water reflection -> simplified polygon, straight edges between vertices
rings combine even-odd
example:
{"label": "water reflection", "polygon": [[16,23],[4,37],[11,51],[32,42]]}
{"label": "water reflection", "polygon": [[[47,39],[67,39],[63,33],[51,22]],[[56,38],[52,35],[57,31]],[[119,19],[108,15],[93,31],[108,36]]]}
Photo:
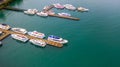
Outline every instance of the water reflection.
{"label": "water reflection", "polygon": [[[3,19],[1,20],[6,20],[6,15],[7,15],[11,14],[5,10],[0,10],[0,20]],[[11,3],[10,6],[14,6],[19,5],[24,1],[22,0],[13,0],[15,1]]]}
{"label": "water reflection", "polygon": [[24,1],[22,0],[16,0],[12,2],[11,6],[19,5]]}
{"label": "water reflection", "polygon": [[0,13],[0,19],[6,20],[5,19],[5,14],[4,10],[1,10]]}

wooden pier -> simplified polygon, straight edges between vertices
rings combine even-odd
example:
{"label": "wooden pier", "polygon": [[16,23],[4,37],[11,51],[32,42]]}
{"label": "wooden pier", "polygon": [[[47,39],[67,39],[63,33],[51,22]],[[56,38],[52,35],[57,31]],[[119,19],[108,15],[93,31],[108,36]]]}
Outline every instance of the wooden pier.
{"label": "wooden pier", "polygon": [[54,14],[49,14],[49,16],[57,17],[62,18],[74,20],[79,20],[81,19],[77,18],[69,16],[61,16],[56,14],[52,15]]}
{"label": "wooden pier", "polygon": [[13,7],[15,8],[8,6],[6,7],[5,7],[2,9],[9,10],[10,10],[22,12],[27,11],[26,9],[21,9],[17,8]]}
{"label": "wooden pier", "polygon": [[[30,39],[38,39],[43,41],[52,46],[58,47],[62,47],[63,45],[63,44],[52,41],[46,40],[41,38],[37,38],[32,36],[26,35],[28,34],[23,34],[11,31],[12,30],[8,30],[0,29],[1,32],[2,30],[3,34],[3,35],[0,36],[0,40],[2,40],[11,34],[20,34],[26,36]],[[4,33],[5,33],[6,34],[4,34]]]}
{"label": "wooden pier", "polygon": [[9,33],[3,32],[2,36],[1,34],[0,37],[0,41],[4,39],[10,35]]}
{"label": "wooden pier", "polygon": [[46,6],[46,9],[43,9],[43,12],[46,12],[52,9],[53,7],[54,9],[54,5],[49,5],[51,6]]}
{"label": "wooden pier", "polygon": [[[76,21],[81,20],[79,18],[68,16],[61,16],[56,14],[52,15],[54,14],[49,14],[49,16],[62,18],[74,20],[78,20]],[[26,9],[14,8],[15,7],[6,6],[8,7],[4,7],[3,9],[8,10],[10,10],[22,12],[27,11]],[[55,7],[52,5],[49,6],[45,9],[43,9],[43,12],[47,12],[53,8]]]}

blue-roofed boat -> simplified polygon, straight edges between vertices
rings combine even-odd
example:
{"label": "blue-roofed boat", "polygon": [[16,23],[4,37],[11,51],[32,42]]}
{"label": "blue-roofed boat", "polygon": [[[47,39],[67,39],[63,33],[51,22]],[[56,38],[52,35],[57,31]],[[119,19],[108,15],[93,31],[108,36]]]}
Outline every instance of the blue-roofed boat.
{"label": "blue-roofed boat", "polygon": [[68,42],[68,40],[66,40],[60,37],[54,35],[50,35],[49,37],[48,35],[48,40],[56,42],[63,44],[69,43]]}

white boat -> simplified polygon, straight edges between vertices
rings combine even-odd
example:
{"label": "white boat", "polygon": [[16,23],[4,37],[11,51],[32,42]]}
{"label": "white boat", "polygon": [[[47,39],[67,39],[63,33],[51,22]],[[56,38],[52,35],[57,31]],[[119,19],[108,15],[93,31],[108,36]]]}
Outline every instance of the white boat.
{"label": "white boat", "polygon": [[33,15],[39,11],[36,9],[27,9],[29,10],[23,12],[26,14]]}
{"label": "white boat", "polygon": [[0,31],[0,35],[4,32]]}
{"label": "white boat", "polygon": [[77,10],[80,11],[89,11],[89,9],[82,7],[78,7]]}
{"label": "white boat", "polygon": [[34,15],[35,13],[34,12],[24,11],[25,14]]}
{"label": "white boat", "polygon": [[66,4],[63,6],[67,9],[72,10],[76,10],[76,6],[75,8],[74,6],[70,4]]}
{"label": "white boat", "polygon": [[44,41],[36,39],[31,39],[28,41],[35,45],[43,47],[47,46],[46,45],[46,43]]}
{"label": "white boat", "polygon": [[36,14],[39,16],[44,16],[44,17],[48,16],[48,13],[42,12],[37,12]]}
{"label": "white boat", "polygon": [[50,10],[46,13],[49,15],[54,15],[56,13],[54,11]]}
{"label": "white boat", "polygon": [[10,28],[10,26],[6,24],[0,24],[0,28],[5,30],[9,30]]}
{"label": "white boat", "polygon": [[39,38],[44,38],[45,36],[45,34],[40,32],[35,31],[31,31],[27,33],[29,34],[28,35]]}
{"label": "white boat", "polygon": [[71,14],[65,13],[58,13],[59,16],[69,16],[67,17],[71,16]]}
{"label": "white boat", "polygon": [[68,42],[68,40],[66,40],[60,37],[52,35],[50,35],[49,37],[48,35],[48,40],[56,42],[63,44],[69,43]]}
{"label": "white boat", "polygon": [[11,34],[11,37],[14,39],[24,42],[25,42],[29,39],[25,36],[20,34]]}
{"label": "white boat", "polygon": [[57,4],[53,4],[55,8],[62,9],[64,8],[64,6],[58,3]]}
{"label": "white boat", "polygon": [[49,8],[49,6],[44,6],[43,10],[45,10]]}
{"label": "white boat", "polygon": [[39,11],[36,9],[32,9],[33,12],[37,13]]}
{"label": "white boat", "polygon": [[27,32],[27,30],[22,28],[11,28],[12,31],[19,33],[26,34]]}

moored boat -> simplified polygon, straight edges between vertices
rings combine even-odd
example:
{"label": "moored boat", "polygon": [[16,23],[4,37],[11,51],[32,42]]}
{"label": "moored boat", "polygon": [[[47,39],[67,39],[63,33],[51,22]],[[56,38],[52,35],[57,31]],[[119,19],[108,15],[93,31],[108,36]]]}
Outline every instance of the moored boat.
{"label": "moored boat", "polygon": [[0,28],[5,30],[9,30],[10,28],[10,26],[6,24],[0,24]]}
{"label": "moored boat", "polygon": [[75,8],[74,6],[70,4],[66,4],[63,6],[67,9],[72,10],[76,10],[76,6]]}
{"label": "moored boat", "polygon": [[11,34],[11,37],[14,39],[24,42],[25,42],[29,39],[25,36],[20,34]]}
{"label": "moored boat", "polygon": [[44,38],[45,36],[45,34],[40,32],[35,31],[31,31],[27,33],[29,34],[28,35],[39,38]]}
{"label": "moored boat", "polygon": [[42,16],[47,17],[48,15],[48,13],[42,12],[38,12],[36,13],[38,16]]}
{"label": "moored boat", "polygon": [[35,45],[43,47],[47,46],[46,45],[46,43],[44,41],[36,39],[31,39],[28,41]]}
{"label": "moored boat", "polygon": [[29,10],[23,12],[26,14],[33,15],[39,11],[36,9],[27,9]]}
{"label": "moored boat", "polygon": [[84,12],[89,11],[89,9],[82,7],[78,7],[77,10],[80,11],[86,11]]}
{"label": "moored boat", "polygon": [[50,35],[49,37],[48,35],[48,40],[56,42],[63,44],[69,43],[68,42],[68,40],[66,40],[60,37],[54,35]]}
{"label": "moored boat", "polygon": [[0,35],[4,32],[0,31]]}
{"label": "moored boat", "polygon": [[22,28],[11,28],[12,31],[19,33],[26,34],[27,32],[27,30]]}
{"label": "moored boat", "polygon": [[46,13],[49,15],[54,15],[56,13],[54,11],[50,10]]}
{"label": "moored boat", "polygon": [[67,17],[71,16],[71,14],[65,13],[58,13],[59,16],[67,16]]}
{"label": "moored boat", "polygon": [[57,4],[53,4],[55,8],[62,9],[64,8],[64,6],[58,3]]}

